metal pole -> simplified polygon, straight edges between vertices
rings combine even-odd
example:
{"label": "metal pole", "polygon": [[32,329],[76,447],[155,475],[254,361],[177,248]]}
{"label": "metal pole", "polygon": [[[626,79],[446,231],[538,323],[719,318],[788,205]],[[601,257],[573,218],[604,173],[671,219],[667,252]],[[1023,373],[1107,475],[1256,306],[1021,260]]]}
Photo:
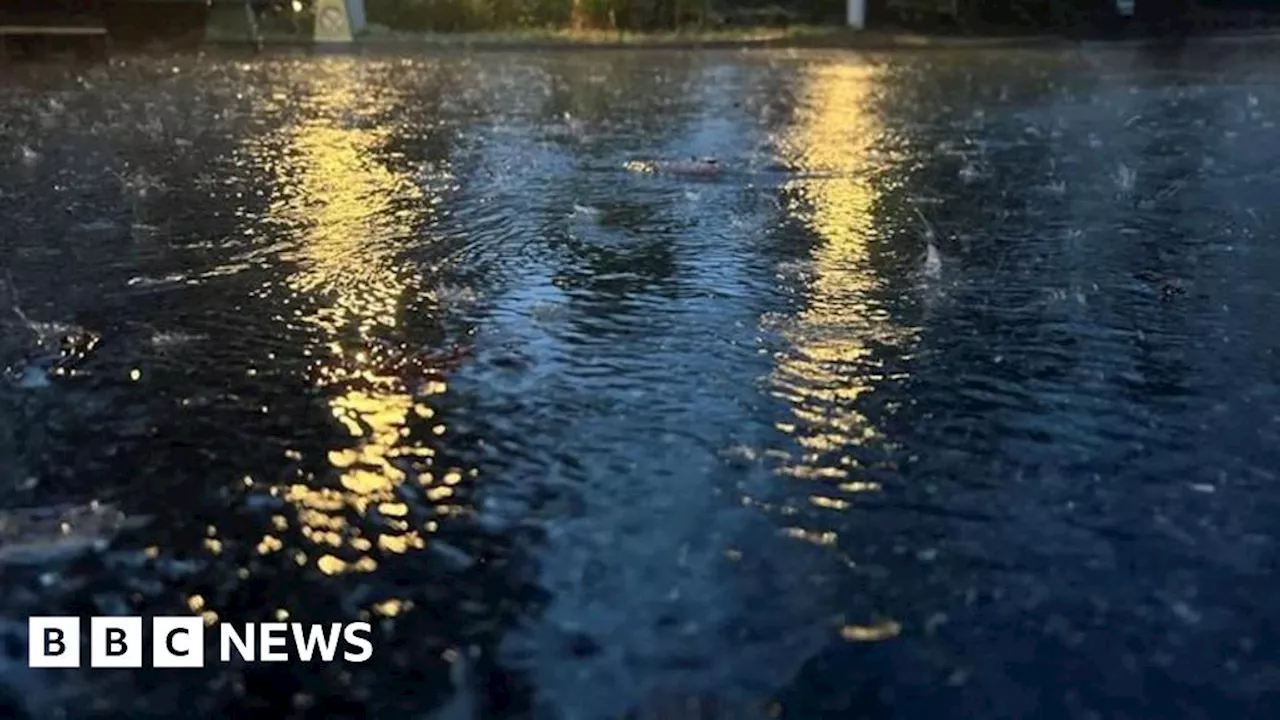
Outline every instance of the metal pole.
{"label": "metal pole", "polygon": [[251,0],[245,0],[244,5],[244,12],[250,39],[256,51],[263,49],[263,41],[257,19],[257,16]]}
{"label": "metal pole", "polygon": [[849,27],[860,30],[865,28],[866,12],[866,0],[847,0],[847,23]]}

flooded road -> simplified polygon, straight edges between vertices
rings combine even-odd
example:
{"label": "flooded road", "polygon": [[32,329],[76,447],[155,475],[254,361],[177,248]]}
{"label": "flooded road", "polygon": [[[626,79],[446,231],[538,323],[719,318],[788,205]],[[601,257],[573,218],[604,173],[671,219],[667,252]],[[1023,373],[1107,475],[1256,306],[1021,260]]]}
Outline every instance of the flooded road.
{"label": "flooded road", "polygon": [[[1138,48],[898,54],[607,52],[449,56],[120,58],[107,67],[6,66],[0,85],[0,278],[0,579],[0,716],[27,718],[338,718],[485,719],[1270,718],[1280,709],[1277,550],[1280,456],[1278,87],[1266,48],[1212,46],[1173,56]],[[25,667],[26,616],[200,614],[208,621],[374,622],[374,658],[365,664],[208,664],[203,670],[33,670]]]}

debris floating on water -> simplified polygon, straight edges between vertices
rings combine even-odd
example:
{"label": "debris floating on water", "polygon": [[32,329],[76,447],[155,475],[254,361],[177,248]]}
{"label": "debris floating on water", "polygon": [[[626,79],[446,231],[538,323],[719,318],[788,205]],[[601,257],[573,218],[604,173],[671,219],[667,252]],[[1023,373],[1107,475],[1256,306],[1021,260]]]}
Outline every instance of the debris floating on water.
{"label": "debris floating on water", "polygon": [[598,218],[602,215],[602,211],[598,208],[580,204],[573,205],[573,216],[585,219],[594,219]]}
{"label": "debris floating on water", "polygon": [[[136,276],[128,280],[127,285],[130,287],[135,287],[146,288],[169,285],[180,283],[188,279],[186,276],[180,273],[173,273],[160,277]],[[139,225],[134,225],[135,229],[142,227]]]}
{"label": "debris floating on water", "polygon": [[12,383],[14,387],[25,390],[34,390],[47,388],[51,386],[51,382],[48,373],[36,368],[30,366],[26,366],[12,373]]}
{"label": "debris floating on water", "polygon": [[460,311],[465,311],[472,308],[480,302],[480,295],[474,289],[464,286],[441,284],[431,293],[441,309]]}
{"label": "debris floating on water", "polygon": [[0,375],[21,389],[36,389],[47,387],[51,376],[70,374],[97,346],[100,336],[83,328],[66,324],[33,321],[22,308],[18,291],[10,273],[6,272],[0,287],[6,291],[9,313],[20,322],[5,326],[0,323],[1,338],[9,348],[9,356],[0,362]]}
{"label": "debris floating on water", "polygon": [[626,168],[632,172],[683,176],[706,177],[718,174],[723,168],[715,158],[698,158],[694,157],[687,160],[663,160],[631,161],[626,164]]}
{"label": "debris floating on water", "polygon": [[900,623],[892,620],[886,620],[869,625],[845,625],[841,628],[840,633],[843,639],[855,642],[875,642],[893,638],[901,633],[902,627]]}
{"label": "debris floating on water", "polygon": [[923,235],[926,242],[926,251],[921,275],[928,280],[935,280],[940,279],[942,272],[942,258],[934,242],[937,236],[936,232],[933,226],[920,210],[912,204],[912,209],[924,227]]}
{"label": "debris floating on water", "polygon": [[190,334],[179,332],[167,332],[161,331],[153,334],[151,338],[151,344],[157,348],[164,348],[193,343],[203,341],[208,339],[207,335]]}
{"label": "debris floating on water", "polygon": [[22,508],[0,511],[0,566],[26,564],[36,565],[102,548],[120,531],[140,527],[150,521],[144,516],[128,516],[113,506],[94,501],[83,505],[72,505]]}
{"label": "debris floating on water", "polygon": [[1136,185],[1137,177],[1137,172],[1123,163],[1120,163],[1114,176],[1114,180],[1118,191],[1123,194],[1127,194],[1133,191]]}
{"label": "debris floating on water", "polygon": [[931,242],[929,242],[926,249],[926,256],[922,273],[926,278],[933,279],[937,279],[941,277],[942,269],[942,262],[941,257],[935,245]]}

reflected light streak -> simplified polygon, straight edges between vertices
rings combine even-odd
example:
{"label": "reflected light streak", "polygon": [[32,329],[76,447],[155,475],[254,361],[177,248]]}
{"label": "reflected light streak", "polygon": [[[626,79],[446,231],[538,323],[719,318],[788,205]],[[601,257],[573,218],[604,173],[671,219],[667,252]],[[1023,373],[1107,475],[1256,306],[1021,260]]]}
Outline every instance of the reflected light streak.
{"label": "reflected light streak", "polygon": [[[899,344],[908,340],[908,331],[896,325],[876,297],[880,279],[869,251],[878,194],[874,173],[879,169],[875,145],[884,139],[887,131],[874,113],[872,92],[881,81],[878,68],[848,64],[814,66],[807,78],[796,121],[780,145],[783,157],[798,173],[785,189],[791,215],[805,223],[819,241],[815,247],[804,309],[781,328],[792,349],[778,360],[772,379],[774,394],[789,403],[793,417],[777,427],[794,438],[799,450],[783,463],[782,474],[817,484],[807,497],[811,506],[840,512],[849,507],[851,494],[878,491],[880,486],[866,481],[853,448],[884,443],[883,435],[858,408],[858,400],[885,376],[876,365],[869,343]],[[836,533],[823,529],[790,527],[783,534],[820,545],[838,545]],[[861,639],[877,634],[854,632]]]}
{"label": "reflected light streak", "polygon": [[[396,254],[414,228],[412,221],[431,214],[432,205],[410,177],[390,172],[373,154],[388,132],[369,123],[343,122],[379,100],[360,88],[358,70],[339,65],[313,79],[306,119],[281,131],[288,150],[276,165],[279,185],[287,190],[273,205],[271,214],[299,235],[295,251],[283,257],[298,268],[286,284],[293,295],[318,301],[321,307],[297,317],[321,331],[322,339],[312,350],[316,385],[327,391],[333,421],[345,430],[353,445],[330,448],[326,459],[334,471],[271,490],[294,506],[300,532],[315,548],[291,554],[299,565],[312,564],[325,575],[376,571],[379,557],[424,549],[424,535],[435,528],[434,521],[415,528],[397,488],[410,481],[429,486],[426,493],[444,514],[454,510],[446,504],[454,489],[445,483],[435,484],[434,449],[410,432],[411,419],[430,419],[436,414],[421,398],[445,391],[443,381],[421,382],[431,371],[394,339],[400,302],[414,281]],[[258,544],[259,555],[283,551],[283,542],[268,534]],[[390,617],[405,608],[395,603],[377,607],[377,613]],[[437,442],[445,427],[437,422],[427,437]],[[411,213],[397,209],[397,203],[417,208]],[[444,475],[462,477],[456,470],[446,469]],[[283,517],[274,529],[285,530]]]}
{"label": "reflected light streak", "polygon": [[885,620],[869,625],[844,625],[841,629],[841,636],[848,641],[857,642],[875,642],[893,638],[901,634],[902,626],[898,622],[891,620]]}

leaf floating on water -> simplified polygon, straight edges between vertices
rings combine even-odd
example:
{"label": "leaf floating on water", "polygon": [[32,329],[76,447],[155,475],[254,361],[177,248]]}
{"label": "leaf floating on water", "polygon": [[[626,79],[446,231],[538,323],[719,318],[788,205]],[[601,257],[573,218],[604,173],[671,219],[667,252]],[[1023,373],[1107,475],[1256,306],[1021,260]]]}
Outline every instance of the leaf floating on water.
{"label": "leaf floating on water", "polygon": [[635,160],[626,162],[624,168],[632,172],[641,173],[652,173],[656,172],[656,164],[648,161],[633,161]]}
{"label": "leaf floating on water", "polygon": [[842,625],[840,632],[843,639],[854,642],[875,642],[893,638],[900,635],[902,628],[901,624],[892,620],[886,620],[870,625]]}
{"label": "leaf floating on water", "polygon": [[692,158],[688,160],[675,161],[665,160],[630,161],[625,164],[625,168],[631,172],[651,174],[659,173],[670,175],[703,177],[717,174],[722,168],[715,158]]}

